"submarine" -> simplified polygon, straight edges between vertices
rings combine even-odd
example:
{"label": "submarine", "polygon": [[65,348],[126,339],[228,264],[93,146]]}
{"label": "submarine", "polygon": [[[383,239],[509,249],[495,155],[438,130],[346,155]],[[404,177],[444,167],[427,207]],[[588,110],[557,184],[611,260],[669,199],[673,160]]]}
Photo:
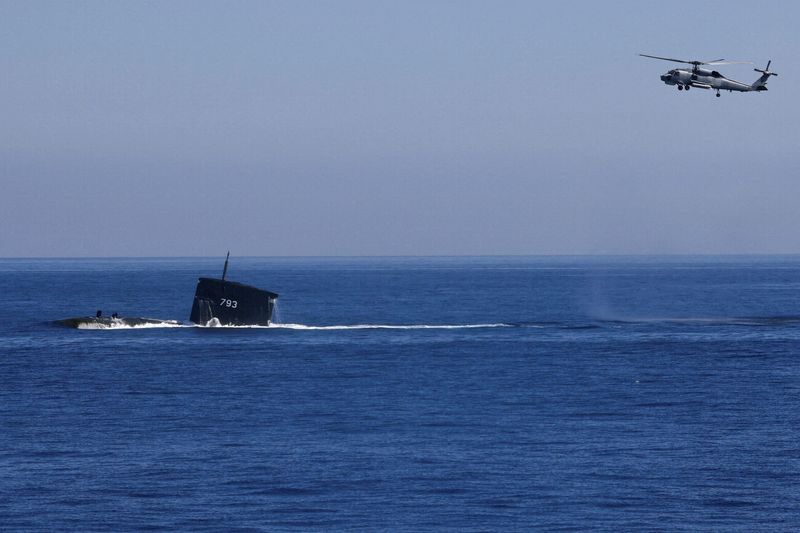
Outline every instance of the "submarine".
{"label": "submarine", "polygon": [[[278,294],[238,282],[226,280],[230,252],[227,253],[221,278],[200,277],[197,284],[189,319],[194,324],[200,326],[269,326],[272,322],[272,317]],[[177,327],[184,324],[176,320],[164,320],[140,317],[122,317],[114,313],[111,317],[103,316],[99,310],[95,316],[77,317],[55,321],[59,325],[81,329],[106,329],[130,327]]]}
{"label": "submarine", "polygon": [[263,326],[269,326],[272,321],[272,317],[278,294],[241,283],[226,280],[230,252],[228,252],[225,262],[221,278],[199,278],[195,293],[190,315],[190,321],[200,326],[248,326],[252,325]]}

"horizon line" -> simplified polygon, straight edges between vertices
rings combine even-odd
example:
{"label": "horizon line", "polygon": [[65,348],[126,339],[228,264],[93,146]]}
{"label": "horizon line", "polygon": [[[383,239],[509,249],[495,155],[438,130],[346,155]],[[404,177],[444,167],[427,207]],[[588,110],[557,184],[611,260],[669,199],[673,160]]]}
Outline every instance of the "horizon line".
{"label": "horizon line", "polygon": [[[233,256],[238,258],[309,259],[337,259],[426,258],[522,258],[593,257],[602,258],[625,257],[739,257],[748,256],[757,257],[780,256],[800,256],[800,252],[731,252],[709,253],[683,252],[679,253],[552,253],[530,254],[375,254],[353,255],[307,255],[303,254],[293,255],[241,255]],[[0,256],[0,260],[73,260],[106,259],[110,260],[121,259],[213,259],[222,256],[212,255],[152,255],[130,256],[123,255],[91,256],[46,256]]]}

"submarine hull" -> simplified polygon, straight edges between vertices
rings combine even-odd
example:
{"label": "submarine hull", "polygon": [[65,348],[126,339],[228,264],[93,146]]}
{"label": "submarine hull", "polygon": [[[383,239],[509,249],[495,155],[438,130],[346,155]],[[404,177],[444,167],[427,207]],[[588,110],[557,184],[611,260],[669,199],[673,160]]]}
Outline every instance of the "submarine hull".
{"label": "submarine hull", "polygon": [[136,327],[159,326],[177,326],[181,324],[177,321],[173,320],[165,320],[137,317],[104,317],[89,316],[85,317],[77,317],[64,319],[56,321],[56,324],[79,329],[109,329],[125,327],[135,328]]}
{"label": "submarine hull", "polygon": [[201,326],[212,325],[215,318],[222,325],[234,325],[238,326],[251,325],[268,326],[271,322],[277,294],[240,283],[213,278],[199,278],[190,315],[190,321]]}

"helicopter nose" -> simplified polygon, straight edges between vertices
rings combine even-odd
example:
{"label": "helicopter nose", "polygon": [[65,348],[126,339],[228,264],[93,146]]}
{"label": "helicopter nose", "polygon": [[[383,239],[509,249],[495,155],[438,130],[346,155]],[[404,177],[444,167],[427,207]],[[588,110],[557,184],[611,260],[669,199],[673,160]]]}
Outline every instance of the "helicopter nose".
{"label": "helicopter nose", "polygon": [[672,75],[666,74],[660,76],[660,79],[665,82],[669,80],[670,80],[671,76]]}

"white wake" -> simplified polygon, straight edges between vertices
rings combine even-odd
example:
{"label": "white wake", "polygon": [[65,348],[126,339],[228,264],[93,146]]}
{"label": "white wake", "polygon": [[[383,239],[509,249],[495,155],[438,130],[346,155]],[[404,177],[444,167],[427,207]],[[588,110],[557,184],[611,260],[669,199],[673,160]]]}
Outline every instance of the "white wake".
{"label": "white wake", "polygon": [[167,320],[138,324],[129,324],[121,320],[110,323],[84,322],[78,325],[77,329],[110,330],[142,329],[177,328],[230,329],[277,329],[303,331],[335,331],[358,330],[448,330],[498,328],[504,328],[515,327],[511,324],[499,323],[459,324],[408,324],[404,325],[386,324],[321,325],[311,325],[291,323],[273,323],[268,326],[254,325],[223,325],[219,323],[218,319],[214,318],[205,325],[200,325],[189,323],[184,323],[174,320]]}
{"label": "white wake", "polygon": [[368,330],[375,329],[398,330],[415,330],[438,329],[448,330],[461,329],[495,328],[512,327],[512,325],[503,323],[472,324],[452,325],[433,325],[419,324],[407,325],[373,324],[338,325],[316,326],[300,324],[281,323],[279,324],[273,324],[265,327],[275,329],[306,330]]}

